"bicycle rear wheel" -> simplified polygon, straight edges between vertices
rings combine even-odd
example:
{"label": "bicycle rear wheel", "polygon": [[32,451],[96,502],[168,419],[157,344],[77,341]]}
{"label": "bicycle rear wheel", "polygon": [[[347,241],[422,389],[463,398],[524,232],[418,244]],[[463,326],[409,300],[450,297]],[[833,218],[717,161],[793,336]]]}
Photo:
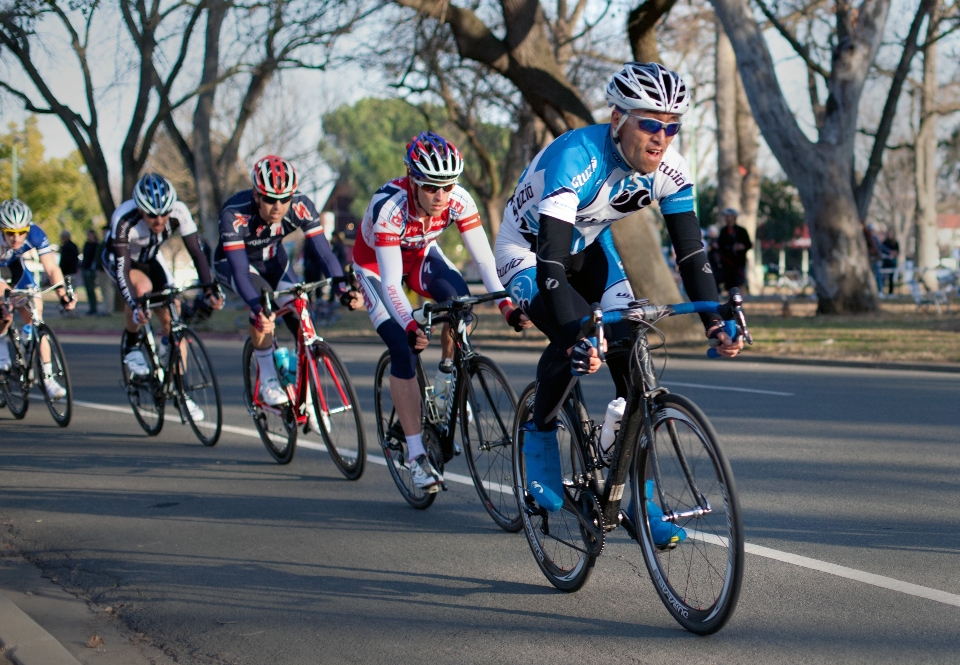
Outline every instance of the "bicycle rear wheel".
{"label": "bicycle rear wheel", "polygon": [[22,352],[19,341],[19,336],[12,322],[9,329],[0,343],[7,344],[12,366],[7,372],[0,374],[0,388],[3,392],[7,405],[15,419],[24,419],[29,406],[29,384],[27,360]]}
{"label": "bicycle rear wheel", "polygon": [[[40,345],[46,339],[50,350],[50,373],[46,372],[39,347],[36,354],[37,376],[46,403],[51,414],[58,426],[65,427],[69,424],[72,414],[72,388],[68,368],[62,348],[53,331],[45,324],[41,324],[38,328],[38,337]],[[51,378],[57,386],[50,385],[57,392],[58,386],[64,390],[63,396],[52,395],[46,385]]]}
{"label": "bicycle rear wheel", "polygon": [[[556,588],[566,592],[579,590],[590,576],[597,557],[589,553],[577,516],[565,505],[560,511],[549,513],[539,508],[527,490],[523,454],[524,437],[518,429],[532,418],[536,382],[529,384],[520,397],[514,428],[514,450],[513,455],[515,490],[523,529],[535,560],[543,573]],[[560,411],[558,434],[564,483],[585,470],[581,449],[581,424],[569,400]]]}
{"label": "bicycle rear wheel", "polygon": [[123,361],[123,352],[121,347],[121,365],[125,389],[134,414],[138,422],[147,435],[152,436],[158,435],[163,426],[164,418],[165,399],[163,383],[158,377],[152,354],[145,340],[141,339],[137,347],[143,355],[145,361],[150,370],[149,374],[145,376],[135,376],[131,374],[127,366]]}
{"label": "bicycle rear wheel", "polygon": [[182,403],[182,410],[193,431],[202,444],[206,446],[213,446],[218,442],[222,426],[222,404],[217,379],[204,345],[196,333],[189,329],[184,329],[181,334],[182,343],[179,347],[183,349],[177,374],[177,387],[182,399],[190,399],[196,407],[195,412]]}
{"label": "bicycle rear wheel", "polygon": [[244,383],[244,401],[257,429],[263,443],[270,454],[280,464],[288,464],[294,457],[297,435],[297,424],[295,411],[289,403],[273,407],[261,403],[259,399],[259,369],[251,341],[247,339],[243,353]]}
{"label": "bicycle rear wheel", "polygon": [[[656,397],[657,410],[652,414],[652,443],[640,451],[631,479],[633,508],[641,506],[641,517],[637,526],[644,560],[658,594],[672,616],[689,631],[703,635],[715,633],[729,620],[736,606],[742,582],[744,559],[743,531],[737,494],[731,469],[717,442],[716,434],[706,417],[692,401],[679,395],[667,394]],[[674,525],[683,529],[685,538],[669,545],[657,545],[651,532],[647,501],[643,496],[647,478],[652,480],[651,500],[666,515],[678,515]],[[691,483],[701,496],[697,498]],[[709,507],[709,512],[697,514]]]}
{"label": "bicycle rear wheel", "polygon": [[459,404],[459,418],[468,467],[483,505],[497,525],[509,532],[518,532],[522,527],[517,501],[513,491],[513,422],[516,410],[517,398],[508,380],[500,368],[489,358],[478,356],[470,361],[469,374],[462,382]]}
{"label": "bicycle rear wheel", "polygon": [[324,342],[315,342],[311,348],[315,360],[316,376],[310,371],[309,380],[313,407],[322,430],[321,434],[332,460],[348,480],[356,480],[362,475],[365,465],[365,436],[359,402],[347,370],[331,347]]}
{"label": "bicycle rear wheel", "polygon": [[[378,436],[390,474],[401,494],[410,505],[418,509],[426,509],[435,501],[437,490],[423,489],[415,485],[407,463],[407,449],[404,434],[391,397],[389,378],[391,365],[389,352],[385,352],[379,360],[374,379],[374,397]],[[423,445],[434,467],[442,473],[443,464],[438,437],[433,429],[425,426],[422,430]]]}

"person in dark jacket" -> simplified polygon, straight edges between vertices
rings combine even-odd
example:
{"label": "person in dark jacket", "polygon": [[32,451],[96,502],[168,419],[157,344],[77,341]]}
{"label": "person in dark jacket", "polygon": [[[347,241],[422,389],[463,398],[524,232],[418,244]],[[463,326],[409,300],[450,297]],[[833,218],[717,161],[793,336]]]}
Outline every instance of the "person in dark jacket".
{"label": "person in dark jacket", "polygon": [[96,292],[96,283],[99,251],[98,253],[99,241],[95,229],[88,229],[86,242],[83,247],[81,265],[81,272],[84,285],[88,299],[88,316],[94,316],[98,314],[98,306]]}
{"label": "person in dark jacket", "polygon": [[717,242],[722,265],[725,287],[728,291],[732,288],[743,288],[746,282],[746,272],[747,254],[753,245],[748,233],[744,228],[735,223],[739,212],[734,209],[728,208],[722,212],[726,225],[720,230],[720,234]]}
{"label": "person in dark jacket", "polygon": [[66,230],[62,230],[60,237],[61,241],[60,248],[60,257],[59,266],[65,278],[73,276],[78,272],[79,266],[79,250],[76,244],[72,242],[70,232]]}

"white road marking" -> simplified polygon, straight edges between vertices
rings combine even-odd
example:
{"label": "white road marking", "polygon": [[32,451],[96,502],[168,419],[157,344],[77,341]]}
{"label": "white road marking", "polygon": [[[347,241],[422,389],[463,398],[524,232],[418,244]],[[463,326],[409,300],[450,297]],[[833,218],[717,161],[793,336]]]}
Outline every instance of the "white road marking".
{"label": "white road marking", "polygon": [[677,382],[673,381],[665,381],[663,385],[704,389],[709,390],[716,390],[734,392],[738,392],[789,397],[793,397],[795,393],[744,388],[727,386],[718,386],[701,384]]}
{"label": "white road marking", "polygon": [[[815,559],[745,542],[745,549],[747,553],[852,580],[878,587],[954,606],[960,607],[960,595],[955,594]],[[117,413],[131,413],[129,408],[76,400],[74,405]],[[259,439],[259,434],[255,429],[223,425],[222,431]],[[726,546],[725,540],[709,534],[691,530],[691,537],[718,545]],[[298,437],[297,446],[327,453],[325,444],[302,439]],[[445,479],[456,483],[473,486],[472,478],[459,474],[445,473]],[[511,488],[491,483],[487,485],[488,490],[506,493],[513,493]],[[367,461],[386,467],[386,459],[379,456],[367,454]],[[789,393],[773,393],[781,395],[789,395]],[[211,427],[206,423],[200,423],[205,427]],[[675,385],[696,385],[676,383]]]}

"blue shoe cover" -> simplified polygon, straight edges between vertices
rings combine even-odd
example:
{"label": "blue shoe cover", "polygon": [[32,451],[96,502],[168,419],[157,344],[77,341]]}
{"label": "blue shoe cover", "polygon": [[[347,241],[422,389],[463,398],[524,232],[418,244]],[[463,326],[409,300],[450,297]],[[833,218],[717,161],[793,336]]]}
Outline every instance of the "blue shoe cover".
{"label": "blue shoe cover", "polygon": [[652,501],[655,487],[653,479],[648,479],[645,484],[646,507],[654,544],[659,547],[665,547],[671,544],[680,542],[686,539],[686,531],[670,522],[662,522],[663,513],[662,509]]}
{"label": "blue shoe cover", "polygon": [[547,432],[535,429],[532,420],[520,428],[524,433],[523,451],[526,471],[527,487],[539,505],[549,512],[555,512],[561,509],[564,495],[561,465],[556,428]]}

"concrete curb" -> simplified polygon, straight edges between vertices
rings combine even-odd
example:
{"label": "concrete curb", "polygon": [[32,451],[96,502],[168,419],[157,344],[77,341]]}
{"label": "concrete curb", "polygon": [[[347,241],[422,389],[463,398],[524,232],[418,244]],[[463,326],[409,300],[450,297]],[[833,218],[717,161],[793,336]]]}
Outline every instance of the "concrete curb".
{"label": "concrete curb", "polygon": [[80,665],[79,661],[70,654],[59,642],[21,610],[0,590],[0,644],[4,649],[3,655],[18,665]]}

